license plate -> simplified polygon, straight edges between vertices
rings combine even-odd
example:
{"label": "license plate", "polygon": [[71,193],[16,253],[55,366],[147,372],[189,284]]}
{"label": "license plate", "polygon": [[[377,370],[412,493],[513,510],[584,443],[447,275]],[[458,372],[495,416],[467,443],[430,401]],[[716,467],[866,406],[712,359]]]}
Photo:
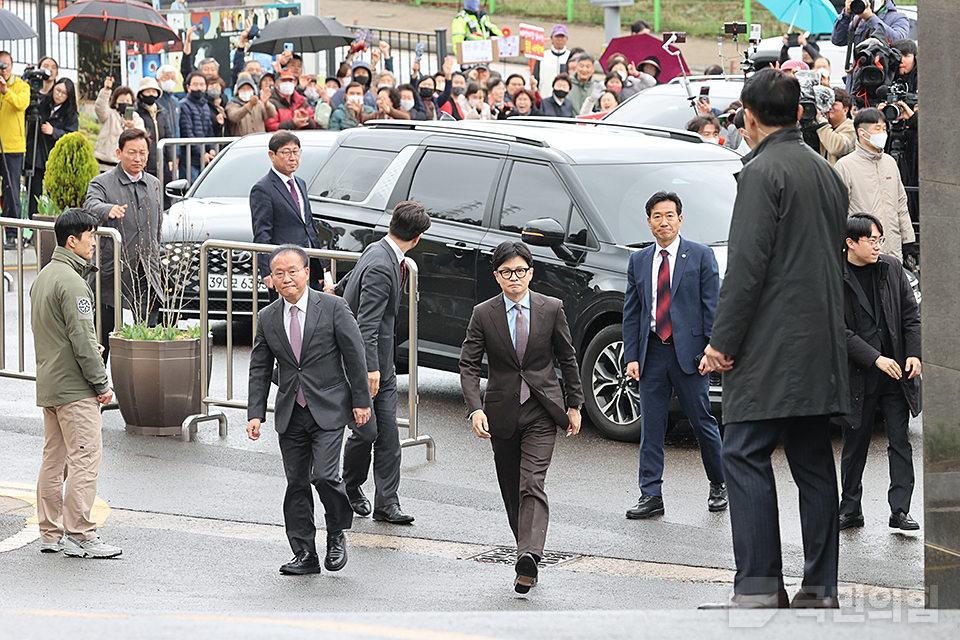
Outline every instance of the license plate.
{"label": "license plate", "polygon": [[[208,276],[208,291],[225,291],[230,288],[235,292],[253,292],[253,277],[248,275],[232,275],[232,287],[229,287],[230,282],[226,275],[212,274]],[[258,288],[262,292],[268,291],[261,281]]]}

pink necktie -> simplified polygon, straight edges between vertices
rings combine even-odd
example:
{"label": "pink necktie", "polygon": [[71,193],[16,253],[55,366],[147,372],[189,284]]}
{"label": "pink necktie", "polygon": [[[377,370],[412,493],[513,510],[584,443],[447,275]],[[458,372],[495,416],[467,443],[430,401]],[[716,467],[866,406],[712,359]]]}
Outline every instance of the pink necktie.
{"label": "pink necktie", "polygon": [[[290,308],[291,317],[290,326],[290,342],[293,353],[299,363],[300,358],[302,343],[302,336],[300,324],[298,316],[300,310],[295,305]],[[307,406],[302,387],[298,387],[296,402],[302,407]]]}
{"label": "pink necktie", "polygon": [[672,326],[670,316],[670,305],[671,291],[669,265],[669,252],[665,249],[661,251],[662,259],[658,274],[657,293],[656,326],[656,334],[664,341],[668,340],[672,335]]}

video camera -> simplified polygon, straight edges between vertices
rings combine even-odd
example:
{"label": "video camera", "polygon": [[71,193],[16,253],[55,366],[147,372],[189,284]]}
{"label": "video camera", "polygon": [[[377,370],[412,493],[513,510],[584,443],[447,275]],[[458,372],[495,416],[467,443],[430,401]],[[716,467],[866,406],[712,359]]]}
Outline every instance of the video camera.
{"label": "video camera", "polygon": [[48,70],[44,68],[38,68],[31,65],[25,68],[22,78],[31,87],[31,97],[35,94],[39,94],[47,80],[49,80],[50,74]]}
{"label": "video camera", "polygon": [[859,16],[866,11],[868,6],[872,6],[872,2],[869,0],[852,0],[850,8],[852,16],[853,15]]}
{"label": "video camera", "polygon": [[874,107],[886,98],[889,87],[893,86],[897,80],[902,54],[887,43],[885,35],[881,32],[874,32],[874,36],[865,40],[856,47],[856,55],[852,73],[852,96],[859,108]]}
{"label": "video camera", "polygon": [[795,71],[795,76],[801,85],[800,104],[804,109],[800,120],[802,126],[815,121],[818,112],[825,114],[829,110],[836,100],[835,93],[831,88],[823,86],[820,81],[820,76],[818,72],[810,70]]}
{"label": "video camera", "polygon": [[917,106],[918,96],[916,92],[909,92],[907,84],[904,80],[898,78],[891,86],[887,87],[884,99],[887,104],[883,107],[882,111],[888,122],[892,122],[898,119],[903,113],[902,107],[895,103],[902,102],[913,108]]}

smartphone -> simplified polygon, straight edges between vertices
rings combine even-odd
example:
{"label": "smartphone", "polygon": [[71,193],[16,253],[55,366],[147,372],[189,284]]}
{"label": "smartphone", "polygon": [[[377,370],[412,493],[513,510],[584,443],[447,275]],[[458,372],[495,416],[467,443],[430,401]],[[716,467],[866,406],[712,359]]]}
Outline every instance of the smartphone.
{"label": "smartphone", "polygon": [[128,120],[133,120],[134,116],[135,110],[133,106],[129,106],[125,108],[125,119]]}
{"label": "smartphone", "polygon": [[293,52],[294,50],[294,44],[291,42],[285,42],[283,46],[285,51],[288,51]]}
{"label": "smartphone", "polygon": [[420,62],[425,51],[425,43],[421,42],[418,42],[415,49],[415,62]]}
{"label": "smartphone", "polygon": [[709,85],[705,85],[707,84],[701,86],[699,95],[699,99],[703,102],[709,101],[709,97],[710,89]]}
{"label": "smartphone", "polygon": [[800,34],[796,33],[791,33],[787,35],[788,39],[788,47],[795,47],[799,46],[799,38]]}
{"label": "smartphone", "polygon": [[665,43],[675,36],[674,44],[681,44],[686,42],[686,32],[664,32],[662,35],[664,44]]}
{"label": "smartphone", "polygon": [[734,36],[738,35],[742,35],[746,33],[746,24],[735,22],[730,23],[725,23],[724,28],[726,34]]}

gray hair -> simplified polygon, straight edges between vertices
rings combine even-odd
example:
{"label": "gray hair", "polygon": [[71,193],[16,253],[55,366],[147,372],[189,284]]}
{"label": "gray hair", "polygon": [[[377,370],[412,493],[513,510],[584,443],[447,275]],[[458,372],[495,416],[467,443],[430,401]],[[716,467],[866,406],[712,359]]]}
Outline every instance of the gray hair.
{"label": "gray hair", "polygon": [[214,64],[219,73],[220,66],[219,62],[215,58],[211,57],[207,57],[202,60],[199,65],[199,68],[201,68],[205,65],[210,63]]}
{"label": "gray hair", "polygon": [[179,75],[177,69],[172,65],[168,64],[164,64],[157,69],[156,76],[159,78],[168,73],[172,71],[175,75]]}

